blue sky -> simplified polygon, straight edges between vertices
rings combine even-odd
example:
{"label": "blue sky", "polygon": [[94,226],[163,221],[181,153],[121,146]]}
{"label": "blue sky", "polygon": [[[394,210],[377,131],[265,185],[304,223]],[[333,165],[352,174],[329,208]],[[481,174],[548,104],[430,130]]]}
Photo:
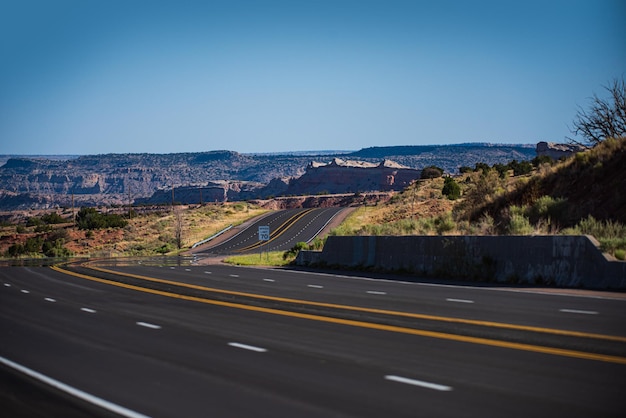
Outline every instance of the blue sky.
{"label": "blue sky", "polygon": [[399,1],[387,0],[229,1],[6,0],[0,4],[0,154],[88,154],[142,152],[167,153],[226,149],[245,153],[309,150],[355,150],[369,146],[439,144],[469,142],[517,143],[564,142],[578,106],[585,106],[593,93],[603,94],[602,86],[626,73],[626,2],[618,0],[560,1]]}

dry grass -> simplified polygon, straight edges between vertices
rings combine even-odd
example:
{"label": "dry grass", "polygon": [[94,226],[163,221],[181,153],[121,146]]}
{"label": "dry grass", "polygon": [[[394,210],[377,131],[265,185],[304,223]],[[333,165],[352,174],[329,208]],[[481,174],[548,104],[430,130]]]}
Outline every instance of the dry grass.
{"label": "dry grass", "polygon": [[[68,236],[65,245],[75,256],[98,257],[138,256],[162,254],[174,254],[179,252],[177,240],[177,225],[180,218],[181,232],[181,250],[187,249],[196,242],[200,241],[224,229],[230,225],[238,225],[251,218],[266,212],[266,210],[240,202],[215,205],[209,204],[201,206],[179,206],[174,209],[163,208],[164,211],[135,216],[131,219],[126,227],[91,231],[72,229],[70,225],[60,225],[54,227],[68,229]],[[16,234],[16,226],[4,226],[0,231],[0,254],[4,254],[13,243],[22,241],[34,234],[33,228],[29,228],[22,234]]]}

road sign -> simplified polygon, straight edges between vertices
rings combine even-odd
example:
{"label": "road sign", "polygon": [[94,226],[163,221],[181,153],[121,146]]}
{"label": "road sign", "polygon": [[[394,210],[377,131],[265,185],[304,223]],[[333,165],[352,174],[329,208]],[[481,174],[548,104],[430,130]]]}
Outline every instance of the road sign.
{"label": "road sign", "polygon": [[270,237],[270,227],[268,226],[259,226],[258,229],[258,233],[259,241],[269,241]]}

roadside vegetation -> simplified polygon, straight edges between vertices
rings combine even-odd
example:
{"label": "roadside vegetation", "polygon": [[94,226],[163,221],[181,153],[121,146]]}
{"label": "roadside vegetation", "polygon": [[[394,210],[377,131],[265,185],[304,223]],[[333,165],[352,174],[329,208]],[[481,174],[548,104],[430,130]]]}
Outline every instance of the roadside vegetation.
{"label": "roadside vegetation", "polygon": [[[331,231],[331,235],[541,235],[549,234],[592,235],[600,242],[601,249],[623,260],[626,250],[626,197],[623,191],[626,184],[626,138],[606,140],[593,148],[562,161],[555,161],[543,157],[522,163],[514,161],[506,165],[488,166],[480,163],[473,168],[463,167],[458,176],[441,179],[419,180],[383,205],[359,208],[338,227]],[[459,187],[450,193],[452,181]]]}
{"label": "roadside vegetation", "polygon": [[231,225],[236,226],[267,211],[258,207],[242,202],[215,205],[162,207],[143,212],[138,208],[129,212],[126,209],[114,214],[113,208],[80,208],[74,221],[71,210],[68,209],[30,216],[26,214],[11,222],[4,222],[0,229],[0,254],[8,258],[67,257],[100,257],[170,255],[176,254],[189,248],[195,243],[207,238]]}

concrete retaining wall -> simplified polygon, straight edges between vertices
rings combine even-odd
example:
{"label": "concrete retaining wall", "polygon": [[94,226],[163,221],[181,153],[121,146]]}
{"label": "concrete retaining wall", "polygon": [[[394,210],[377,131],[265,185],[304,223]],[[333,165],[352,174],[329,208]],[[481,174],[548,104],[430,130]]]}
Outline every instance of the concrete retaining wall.
{"label": "concrete retaining wall", "polygon": [[327,241],[322,252],[300,251],[296,263],[300,265],[319,265],[358,268],[371,268],[386,271],[406,272],[420,276],[459,278],[481,281],[528,284],[545,284],[563,287],[576,287],[594,289],[626,289],[626,263],[608,259],[598,248],[597,242],[590,236],[340,236],[330,236]]}

